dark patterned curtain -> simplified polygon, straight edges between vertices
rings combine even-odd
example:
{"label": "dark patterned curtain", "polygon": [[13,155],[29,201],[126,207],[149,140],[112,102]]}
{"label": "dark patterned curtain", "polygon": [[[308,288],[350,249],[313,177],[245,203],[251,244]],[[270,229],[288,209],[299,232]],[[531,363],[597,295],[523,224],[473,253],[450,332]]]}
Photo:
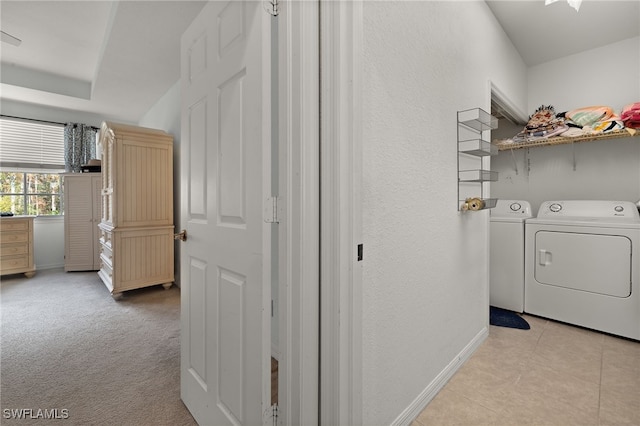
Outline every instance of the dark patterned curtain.
{"label": "dark patterned curtain", "polygon": [[80,173],[82,165],[87,164],[90,159],[96,158],[96,146],[95,142],[96,136],[96,129],[87,125],[76,123],[66,123],[64,131],[65,167],[66,172]]}

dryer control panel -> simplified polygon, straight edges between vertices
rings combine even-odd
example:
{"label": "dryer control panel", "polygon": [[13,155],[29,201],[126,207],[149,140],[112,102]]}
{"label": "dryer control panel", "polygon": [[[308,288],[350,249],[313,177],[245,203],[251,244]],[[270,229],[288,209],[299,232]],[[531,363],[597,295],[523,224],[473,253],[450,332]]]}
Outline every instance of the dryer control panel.
{"label": "dryer control panel", "polygon": [[636,222],[640,221],[640,216],[634,203],[626,201],[577,200],[567,200],[563,201],[546,201],[541,204],[538,213],[538,218],[576,219],[583,220],[591,220],[595,221],[603,219],[609,221],[616,220]]}
{"label": "dryer control panel", "polygon": [[511,200],[499,199],[496,204],[496,205],[491,211],[491,217],[531,217],[531,207],[529,202],[524,200]]}

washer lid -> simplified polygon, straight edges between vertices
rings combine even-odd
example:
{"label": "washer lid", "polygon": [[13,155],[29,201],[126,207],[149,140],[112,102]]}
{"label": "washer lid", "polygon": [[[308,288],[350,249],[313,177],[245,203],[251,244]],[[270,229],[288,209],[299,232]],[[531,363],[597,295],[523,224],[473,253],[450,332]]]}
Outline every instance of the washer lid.
{"label": "washer lid", "polygon": [[499,199],[494,208],[490,210],[490,220],[493,222],[519,222],[532,217],[530,204],[528,201],[520,200],[505,200]]}

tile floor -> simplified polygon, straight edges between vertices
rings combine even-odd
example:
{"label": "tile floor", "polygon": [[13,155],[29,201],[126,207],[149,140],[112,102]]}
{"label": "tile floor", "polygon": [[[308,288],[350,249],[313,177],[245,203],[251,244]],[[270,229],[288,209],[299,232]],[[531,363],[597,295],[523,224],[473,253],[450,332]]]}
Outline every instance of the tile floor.
{"label": "tile floor", "polygon": [[411,426],[460,425],[498,425],[503,426],[518,425],[589,426],[640,425],[640,342],[627,340],[524,314],[531,327],[530,331],[491,326],[489,337],[415,420]]}

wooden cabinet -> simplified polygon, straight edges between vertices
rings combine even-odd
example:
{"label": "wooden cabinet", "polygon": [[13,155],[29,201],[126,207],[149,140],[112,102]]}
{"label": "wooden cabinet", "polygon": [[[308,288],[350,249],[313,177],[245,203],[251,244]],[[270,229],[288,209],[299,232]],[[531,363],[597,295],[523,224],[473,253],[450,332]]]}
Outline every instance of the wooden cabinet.
{"label": "wooden cabinet", "polygon": [[69,173],[63,174],[64,190],[64,209],[65,245],[65,271],[77,271],[100,270],[100,263],[99,224],[101,220],[101,200],[102,178],[100,173]]}
{"label": "wooden cabinet", "polygon": [[174,280],[173,171],[173,137],[163,131],[127,125],[104,122],[100,132],[100,147],[102,151],[102,217],[99,226],[101,251],[99,275],[113,295],[132,289],[160,284],[168,288]]}
{"label": "wooden cabinet", "polygon": [[0,275],[24,273],[28,277],[32,277],[35,273],[35,269],[33,253],[33,223],[34,217],[28,216],[15,216],[13,217],[4,217],[0,218]]}

